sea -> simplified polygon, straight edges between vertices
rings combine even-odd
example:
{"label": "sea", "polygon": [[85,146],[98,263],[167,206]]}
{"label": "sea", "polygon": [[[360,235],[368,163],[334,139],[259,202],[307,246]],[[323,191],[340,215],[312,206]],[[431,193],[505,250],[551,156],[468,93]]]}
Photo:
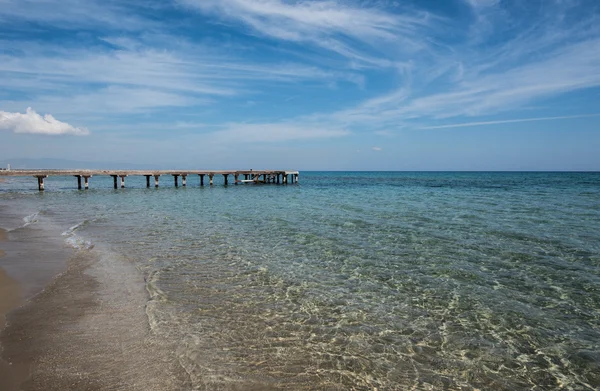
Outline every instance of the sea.
{"label": "sea", "polygon": [[144,320],[155,339],[163,341],[188,376],[192,389],[235,389],[245,382],[260,381],[273,389],[302,390],[600,390],[600,172],[301,172],[298,185],[246,184],[224,186],[215,175],[215,186],[200,186],[198,177],[188,177],[187,186],[175,188],[171,180],[161,178],[161,188],[145,188],[145,177],[128,177],[125,189],[113,189],[111,177],[92,177],[89,190],[77,190],[75,177],[46,178],[46,191],[38,192],[35,178],[8,178],[0,186],[0,210],[19,223],[4,227],[10,230],[45,229],[80,256],[87,251],[102,255],[106,261],[132,263],[146,283],[147,297]]}

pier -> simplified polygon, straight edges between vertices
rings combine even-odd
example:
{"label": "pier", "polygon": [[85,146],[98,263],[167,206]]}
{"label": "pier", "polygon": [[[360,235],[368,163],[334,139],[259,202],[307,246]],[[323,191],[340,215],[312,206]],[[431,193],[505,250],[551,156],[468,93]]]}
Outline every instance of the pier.
{"label": "pier", "polygon": [[299,171],[271,170],[236,170],[232,171],[218,170],[214,171],[200,170],[158,170],[154,171],[146,170],[52,170],[48,169],[40,170],[13,170],[0,170],[0,177],[17,176],[29,176],[37,178],[38,190],[44,191],[46,178],[53,176],[72,176],[76,178],[77,187],[80,191],[89,189],[90,178],[97,176],[112,176],[114,189],[125,188],[125,178],[129,176],[144,176],[146,180],[146,187],[151,187],[151,178],[154,178],[154,187],[159,188],[159,180],[160,176],[173,177],[174,187],[179,187],[179,180],[181,177],[181,186],[186,187],[188,177],[199,176],[199,186],[205,186],[205,177],[208,178],[208,185],[213,187],[213,180],[215,176],[222,175],[224,186],[229,185],[231,176],[233,185],[244,184],[298,184]]}

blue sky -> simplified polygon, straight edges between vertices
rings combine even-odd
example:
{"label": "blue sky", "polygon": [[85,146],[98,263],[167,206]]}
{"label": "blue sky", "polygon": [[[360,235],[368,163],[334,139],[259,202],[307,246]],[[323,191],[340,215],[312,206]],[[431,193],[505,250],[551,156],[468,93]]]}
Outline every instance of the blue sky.
{"label": "blue sky", "polygon": [[593,0],[482,0],[360,1],[224,0],[128,1],[99,0],[0,0],[0,156],[4,158],[59,158],[93,162],[114,161],[174,168],[280,168],[315,170],[600,170],[600,2]]}

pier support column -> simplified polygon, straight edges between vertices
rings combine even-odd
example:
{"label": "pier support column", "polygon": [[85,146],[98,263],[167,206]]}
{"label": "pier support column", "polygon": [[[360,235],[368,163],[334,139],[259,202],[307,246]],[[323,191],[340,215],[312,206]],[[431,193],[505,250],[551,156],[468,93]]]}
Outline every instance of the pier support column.
{"label": "pier support column", "polygon": [[213,184],[213,174],[209,174],[209,183],[211,187]]}
{"label": "pier support column", "polygon": [[111,175],[113,178],[114,189],[117,189],[118,188],[117,177],[119,176],[115,175]]}
{"label": "pier support column", "polygon": [[175,174],[173,174],[174,182],[174,186],[177,187],[178,187],[178,179],[179,175]]}
{"label": "pier support column", "polygon": [[227,186],[228,184],[228,178],[229,174],[223,174],[224,180],[224,185]]}
{"label": "pier support column", "polygon": [[278,172],[276,175],[276,184],[280,184],[280,175]]}
{"label": "pier support column", "polygon": [[204,186],[204,174],[199,174],[200,180],[200,186]]}
{"label": "pier support column", "polygon": [[248,174],[244,174],[244,179],[247,180],[249,179],[249,175]]}
{"label": "pier support column", "polygon": [[78,190],[81,190],[82,189],[81,176],[82,175],[75,175],[76,179],[77,177]]}
{"label": "pier support column", "polygon": [[294,174],[294,179],[296,184],[298,183],[299,175],[300,174]]}
{"label": "pier support column", "polygon": [[155,188],[158,188],[159,186],[159,176],[161,175],[154,175],[155,183]]}
{"label": "pier support column", "polygon": [[146,187],[149,188],[150,186],[150,176],[152,175],[145,175],[146,181]]}
{"label": "pier support column", "polygon": [[282,174],[283,180],[283,184],[288,184],[288,177],[287,173],[283,173],[285,174]]}
{"label": "pier support column", "polygon": [[89,178],[92,176],[84,176],[84,186],[85,190],[88,190],[89,188]]}
{"label": "pier support column", "polygon": [[45,175],[41,176],[36,176],[38,183],[38,187],[39,191],[44,191],[45,188],[44,181],[47,176]]}
{"label": "pier support column", "polygon": [[186,179],[187,175],[182,175],[182,186],[185,187],[186,187]]}
{"label": "pier support column", "polygon": [[128,175],[122,175],[120,176],[121,180],[121,188],[125,188],[125,177]]}
{"label": "pier support column", "polygon": [[234,184],[236,185],[238,184],[239,174],[234,174],[234,182],[235,180]]}

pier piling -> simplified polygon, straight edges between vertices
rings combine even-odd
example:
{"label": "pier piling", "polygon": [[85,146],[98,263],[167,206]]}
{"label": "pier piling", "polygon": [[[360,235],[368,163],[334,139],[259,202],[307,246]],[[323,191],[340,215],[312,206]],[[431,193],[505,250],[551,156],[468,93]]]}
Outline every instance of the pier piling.
{"label": "pier piling", "polygon": [[39,175],[41,176],[37,176],[38,184],[38,190],[40,191],[44,191],[45,189],[44,181],[47,176],[45,175]]}
{"label": "pier piling", "polygon": [[37,178],[39,191],[45,189],[45,179],[49,176],[68,176],[77,178],[77,190],[89,190],[89,178],[95,175],[112,177],[114,190],[119,188],[118,178],[120,178],[120,188],[125,188],[125,177],[130,175],[139,176],[145,176],[147,189],[151,186],[150,179],[153,175],[155,187],[159,188],[159,175],[173,175],[175,187],[179,187],[179,177],[181,176],[181,185],[187,187],[187,175],[200,175],[200,186],[205,186],[204,177],[208,175],[210,187],[214,185],[214,176],[223,175],[223,184],[226,186],[230,185],[229,176],[233,176],[235,186],[244,183],[279,184],[298,183],[299,175],[298,171],[270,170],[218,170],[214,171],[204,170],[188,170],[184,171],[176,170],[87,170],[83,169],[65,170],[44,169],[40,170],[18,170],[0,170],[0,178],[7,176],[27,176]]}

